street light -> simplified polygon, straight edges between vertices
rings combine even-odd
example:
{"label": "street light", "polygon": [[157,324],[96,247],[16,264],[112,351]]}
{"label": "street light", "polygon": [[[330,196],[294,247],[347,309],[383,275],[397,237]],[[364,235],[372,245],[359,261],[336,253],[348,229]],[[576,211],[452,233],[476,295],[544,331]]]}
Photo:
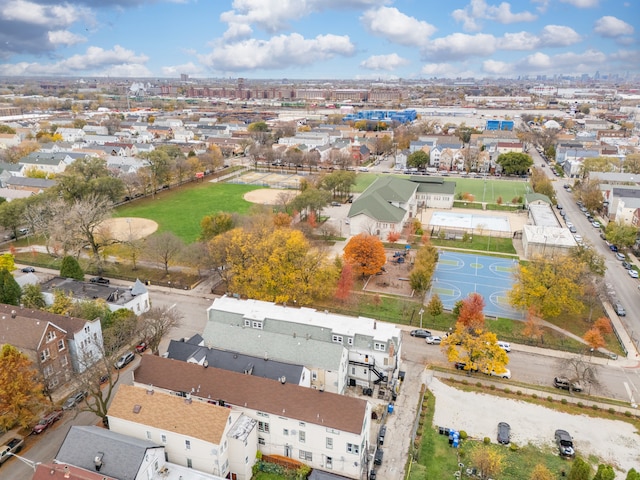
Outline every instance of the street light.
{"label": "street light", "polygon": [[422,328],[423,322],[423,318],[424,310],[422,307],[419,312],[420,318],[420,328]]}
{"label": "street light", "polygon": [[38,465],[42,462],[36,462],[11,452],[6,452],[6,455],[15,457],[22,462],[31,467],[34,471],[37,469],[37,465]]}

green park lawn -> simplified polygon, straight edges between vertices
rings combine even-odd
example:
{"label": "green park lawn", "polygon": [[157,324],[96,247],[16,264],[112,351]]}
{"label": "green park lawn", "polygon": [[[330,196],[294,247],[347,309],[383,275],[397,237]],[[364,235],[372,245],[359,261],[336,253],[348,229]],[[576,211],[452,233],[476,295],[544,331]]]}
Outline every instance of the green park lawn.
{"label": "green park lawn", "polygon": [[[490,177],[485,181],[484,179],[464,178],[456,176],[451,176],[444,179],[448,181],[454,181],[456,185],[455,193],[456,197],[460,194],[469,193],[474,195],[475,201],[479,202],[496,203],[497,197],[502,197],[503,203],[509,203],[515,197],[522,197],[529,192],[530,187],[528,182],[524,180],[509,180]],[[354,193],[361,193],[370,185],[371,185],[380,174],[372,173],[358,173],[356,177],[356,184],[353,189]],[[395,175],[399,178],[407,178],[407,175]]]}
{"label": "green park lawn", "polygon": [[159,225],[158,232],[171,231],[187,243],[191,243],[196,240],[200,232],[200,221],[204,216],[222,211],[242,214],[247,213],[253,204],[243,199],[243,194],[261,187],[247,185],[204,182],[198,185],[189,184],[184,187],[160,192],[155,198],[148,197],[117,208],[114,217],[137,217],[150,219],[156,221]]}

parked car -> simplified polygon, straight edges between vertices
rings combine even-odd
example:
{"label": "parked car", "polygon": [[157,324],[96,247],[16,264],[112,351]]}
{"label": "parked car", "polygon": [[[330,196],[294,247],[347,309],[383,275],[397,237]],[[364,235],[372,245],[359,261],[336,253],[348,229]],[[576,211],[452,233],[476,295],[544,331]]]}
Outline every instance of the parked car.
{"label": "parked car", "polygon": [[135,356],[133,352],[128,352],[120,357],[115,363],[114,365],[116,369],[121,369],[123,368],[130,363],[135,359]]}
{"label": "parked car", "polygon": [[386,429],[387,429],[386,425],[384,425],[380,427],[378,438],[378,443],[381,447],[384,443],[384,441],[386,434]]}
{"label": "parked car", "polygon": [[554,377],[553,383],[554,387],[561,389],[573,391],[578,392],[582,392],[582,387],[580,383],[576,382],[571,382],[565,377]]}
{"label": "parked car", "polygon": [[472,372],[477,372],[478,370],[477,368],[473,367],[471,367],[467,369],[467,364],[464,362],[455,362],[454,367],[459,370],[466,370]]}
{"label": "parked car", "polygon": [[506,445],[510,443],[510,425],[505,422],[498,422],[497,442],[501,444]]}
{"label": "parked car", "polygon": [[331,201],[331,206],[338,207],[342,205],[340,202],[334,201],[332,203]]}
{"label": "parked car", "polygon": [[106,278],[102,277],[94,277],[90,279],[91,284],[92,283],[103,284],[108,285],[110,282],[110,280]]}
{"label": "parked car", "polygon": [[616,250],[616,255],[615,253],[616,259],[617,259],[621,261],[625,261],[626,260],[626,256],[623,254],[617,251]]}
{"label": "parked car", "polygon": [[573,233],[577,233],[577,230],[575,226],[571,225],[572,226],[568,227],[570,232]]}
{"label": "parked car", "polygon": [[505,368],[504,371],[503,371],[499,373],[494,370],[491,370],[488,374],[488,375],[506,379],[510,379],[511,378],[511,374],[510,370]]}
{"label": "parked car", "polygon": [[611,244],[610,246],[609,244],[609,249],[613,252],[618,252],[618,249],[616,245]]}
{"label": "parked car", "polygon": [[629,275],[633,278],[638,278],[639,276],[638,271],[637,271],[633,269],[629,269],[628,272]]}
{"label": "parked car", "polygon": [[632,269],[632,267],[631,263],[627,261],[623,261],[622,264],[622,265],[625,269],[630,270]]}
{"label": "parked car", "polygon": [[381,465],[383,458],[383,450],[380,448],[378,448],[375,453],[374,460],[374,465]]}
{"label": "parked car", "polygon": [[618,302],[614,304],[614,309],[617,315],[620,316],[626,316],[626,312],[624,308],[620,302]]}
{"label": "parked car", "polygon": [[23,268],[20,270],[24,273],[31,273],[35,272],[35,268],[30,266],[28,266]]}
{"label": "parked car", "polygon": [[503,341],[499,341],[498,340],[497,345],[501,348],[506,352],[509,353],[511,350],[510,343]]}
{"label": "parked car", "polygon": [[148,346],[148,345],[145,341],[141,341],[135,348],[136,352],[141,354],[142,353],[147,350]]}
{"label": "parked car", "polygon": [[570,457],[574,456],[575,454],[572,438],[567,431],[559,429],[555,431],[555,440],[559,450],[560,455]]}
{"label": "parked car", "polygon": [[573,227],[575,225],[572,222],[568,221],[566,221],[566,224],[567,228]]}
{"label": "parked car", "polygon": [[592,224],[593,227],[596,228],[600,228],[601,226],[599,222],[597,221],[593,221]]}
{"label": "parked car", "polygon": [[440,344],[442,340],[441,337],[437,336],[429,336],[427,337],[426,338],[426,342],[427,344],[438,345]]}
{"label": "parked car", "polygon": [[61,409],[56,411],[52,412],[45,416],[33,427],[32,432],[34,434],[40,434],[45,430],[51,425],[57,421],[63,416],[64,413]]}
{"label": "parked car", "polygon": [[63,410],[69,410],[73,408],[86,398],[88,392],[84,391],[80,391],[68,397],[62,407]]}
{"label": "parked car", "polygon": [[374,469],[373,468],[370,472],[369,476],[369,480],[376,480],[377,476],[377,471]]}
{"label": "parked car", "polygon": [[429,337],[431,336],[431,332],[427,330],[421,329],[415,329],[410,332],[410,335],[414,337],[425,338]]}

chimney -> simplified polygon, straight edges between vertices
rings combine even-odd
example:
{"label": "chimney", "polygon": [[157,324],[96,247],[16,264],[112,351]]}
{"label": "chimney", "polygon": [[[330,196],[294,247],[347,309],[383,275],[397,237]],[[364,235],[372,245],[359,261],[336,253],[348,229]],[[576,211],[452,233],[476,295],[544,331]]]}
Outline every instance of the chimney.
{"label": "chimney", "polygon": [[70,470],[68,465],[65,465],[64,470],[64,478],[70,478]]}
{"label": "chimney", "polygon": [[103,461],[102,461],[104,454],[103,452],[98,452],[94,458],[94,463],[96,471],[98,471],[99,472],[103,464]]}
{"label": "chimney", "polygon": [[12,310],[11,313],[11,318],[14,318],[15,320],[17,313],[15,310]]}

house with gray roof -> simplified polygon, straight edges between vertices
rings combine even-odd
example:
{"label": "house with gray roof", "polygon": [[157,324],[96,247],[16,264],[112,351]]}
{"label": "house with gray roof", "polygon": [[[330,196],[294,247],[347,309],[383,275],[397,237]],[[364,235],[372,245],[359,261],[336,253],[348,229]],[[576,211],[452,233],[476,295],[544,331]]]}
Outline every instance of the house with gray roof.
{"label": "house with gray roof", "polygon": [[34,152],[18,160],[18,163],[24,166],[26,170],[34,169],[40,171],[50,174],[56,175],[65,171],[66,167],[74,160],[66,152],[54,153]]}
{"label": "house with gray roof", "polygon": [[305,366],[311,373],[311,388],[343,394],[348,386],[374,387],[379,384],[387,384],[397,377],[401,355],[401,332],[395,325],[363,317],[350,317],[308,308],[298,308],[250,299],[244,300],[224,296],[215,300],[207,312],[207,322],[202,336],[207,346],[245,354],[260,358]]}
{"label": "house with gray roof", "polygon": [[284,377],[288,382],[302,386],[310,387],[311,374],[308,368],[301,365],[292,364],[245,354],[238,352],[206,347],[204,340],[201,336],[196,334],[192,338],[182,341],[171,340],[166,353],[164,357],[202,365],[208,364],[208,366],[279,381]]}
{"label": "house with gray roof", "polygon": [[390,232],[402,232],[403,228],[415,217],[421,208],[452,208],[455,190],[455,182],[449,182],[439,177],[419,176],[413,176],[407,179],[390,176],[383,176],[377,178],[351,205],[348,215],[350,222],[350,231],[351,235],[366,233],[386,239]]}
{"label": "house with gray roof", "polygon": [[41,284],[41,288],[42,294],[47,305],[53,304],[56,290],[62,290],[71,296],[74,301],[94,300],[99,298],[104,300],[111,311],[115,311],[124,308],[130,310],[137,315],[144,313],[150,309],[149,291],[140,280],[136,280],[131,287],[113,286],[76,280],[71,278],[53,277],[53,278]]}
{"label": "house with gray roof", "polygon": [[[154,397],[163,392],[171,394],[172,398],[184,397],[192,400],[194,405],[199,402],[227,407],[231,412],[231,418],[240,413],[257,423],[257,437],[248,437],[246,446],[252,446],[250,442],[255,441],[260,452],[266,455],[277,455],[297,459],[312,468],[335,473],[349,478],[360,479],[366,476],[370,443],[372,406],[367,400],[294,385],[285,380],[280,382],[211,367],[201,366],[151,355],[142,355],[140,363],[134,372],[134,386],[159,392]],[[198,423],[191,422],[191,429],[200,428]],[[131,406],[121,409],[129,415]],[[186,418],[183,414],[175,418]],[[111,426],[111,408],[109,414]],[[233,451],[229,448],[230,457]]]}

